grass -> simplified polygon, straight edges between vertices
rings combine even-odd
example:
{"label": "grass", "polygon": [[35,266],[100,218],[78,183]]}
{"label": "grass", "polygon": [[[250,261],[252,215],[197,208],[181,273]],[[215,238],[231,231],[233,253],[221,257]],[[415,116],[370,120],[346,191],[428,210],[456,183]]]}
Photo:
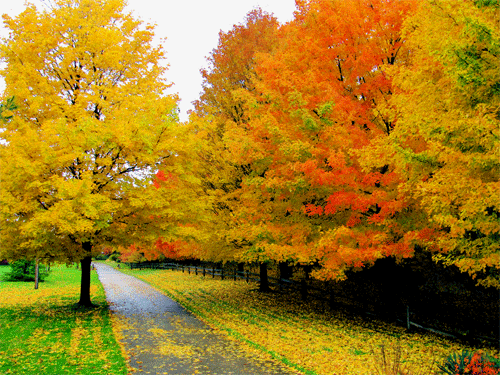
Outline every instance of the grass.
{"label": "grass", "polygon": [[[81,272],[75,268],[58,265],[51,268],[51,273],[45,282],[41,283],[38,290],[34,290],[34,282],[12,282],[0,281],[0,326],[2,330],[0,340],[0,374],[31,374],[44,375],[83,374],[87,375],[100,374],[128,374],[127,367],[120,348],[113,333],[111,320],[103,289],[98,280],[96,273],[92,272],[91,291],[93,302],[97,307],[93,309],[77,309],[75,305],[79,298],[80,278]],[[0,277],[11,268],[7,266],[0,266]]]}
{"label": "grass", "polygon": [[405,329],[374,320],[367,321],[341,310],[332,310],[318,301],[304,303],[299,296],[257,292],[255,284],[248,284],[243,281],[221,280],[186,274],[179,271],[143,270],[121,270],[142,279],[179,302],[212,326],[305,374],[427,374],[436,373],[437,364],[450,354],[464,349],[473,350],[481,349],[495,356],[499,354],[497,349],[468,347],[461,343],[425,333],[409,333]]}

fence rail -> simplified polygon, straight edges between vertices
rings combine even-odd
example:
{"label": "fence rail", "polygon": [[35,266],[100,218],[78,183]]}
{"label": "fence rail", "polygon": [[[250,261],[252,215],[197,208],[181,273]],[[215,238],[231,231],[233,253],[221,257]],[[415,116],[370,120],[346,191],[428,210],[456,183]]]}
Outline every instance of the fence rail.
{"label": "fence rail", "polygon": [[[131,269],[154,269],[175,270],[179,270],[183,272],[187,272],[189,274],[193,273],[197,275],[220,277],[222,280],[227,279],[234,279],[232,280],[242,279],[248,282],[252,281],[259,282],[261,278],[259,274],[248,271],[225,270],[224,268],[218,268],[203,266],[196,266],[171,263],[141,262],[143,263],[124,263]],[[269,284],[283,288],[300,283],[290,280],[277,278],[270,276],[267,278],[270,280]]]}

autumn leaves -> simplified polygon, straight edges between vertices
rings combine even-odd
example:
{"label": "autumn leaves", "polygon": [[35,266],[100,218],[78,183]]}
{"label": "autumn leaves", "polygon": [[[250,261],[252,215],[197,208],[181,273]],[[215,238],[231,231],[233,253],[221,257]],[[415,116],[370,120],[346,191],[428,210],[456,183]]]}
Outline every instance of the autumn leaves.
{"label": "autumn leaves", "polygon": [[190,239],[197,243],[196,252],[188,255],[215,260],[260,261],[284,261],[317,264],[315,276],[326,278],[341,277],[346,269],[369,264],[382,257],[411,257],[416,246],[434,253],[436,258],[468,272],[482,284],[498,287],[499,242],[498,207],[498,133],[499,77],[494,62],[499,53],[498,5],[474,1],[298,1],[295,19],[280,26],[273,17],[257,10],[249,13],[244,23],[221,35],[219,44],[209,57],[210,71],[203,71],[204,89],[187,126],[191,132],[182,139],[193,153],[178,158],[189,163],[200,187],[196,199],[206,207],[189,225]]}
{"label": "autumn leaves", "polygon": [[52,6],[40,11],[30,4],[16,19],[4,16],[5,25],[10,31],[10,36],[1,43],[0,57],[8,66],[1,73],[6,82],[5,97],[14,97],[17,106],[10,121],[2,124],[0,156],[0,208],[2,240],[0,259],[40,259],[44,262],[72,262],[86,260],[82,270],[88,276],[82,279],[82,304],[90,304],[89,286],[90,258],[101,251],[104,244],[124,244],[146,239],[157,240],[163,221],[154,221],[150,215],[168,209],[169,201],[151,198],[150,179],[160,162],[171,156],[172,127],[176,124],[176,97],[163,95],[168,85],[163,74],[167,69],[162,63],[164,53],[161,46],[153,46],[153,27],[142,23],[125,11],[125,2],[120,0],[55,0]]}
{"label": "autumn leaves", "polygon": [[30,7],[16,19],[4,19],[13,33],[2,45],[1,57],[7,64],[5,97],[16,97],[18,108],[10,112],[0,135],[6,146],[0,148],[2,258],[41,258],[51,261],[77,261],[99,253],[104,247],[135,246],[126,252],[149,255],[182,256],[215,261],[288,262],[315,265],[314,276],[329,279],[343,276],[347,269],[362,267],[384,257],[411,258],[416,248],[433,252],[436,260],[456,265],[485,285],[498,287],[499,243],[499,81],[498,58],[500,51],[497,1],[393,0],[300,0],[293,20],[281,26],[274,17],[256,9],[248,14],[244,23],[223,34],[208,59],[210,67],[203,71],[203,90],[188,123],[178,124],[175,97],[166,96],[162,47],[152,47],[153,30],[124,12],[124,1],[82,0],[58,0],[49,13]]}

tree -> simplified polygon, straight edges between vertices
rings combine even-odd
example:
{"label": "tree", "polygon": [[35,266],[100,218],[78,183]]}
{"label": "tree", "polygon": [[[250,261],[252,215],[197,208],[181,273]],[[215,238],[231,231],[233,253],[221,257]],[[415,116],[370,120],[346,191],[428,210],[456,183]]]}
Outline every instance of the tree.
{"label": "tree", "polygon": [[211,53],[207,59],[210,65],[208,69],[201,69],[203,90],[199,99],[195,103],[196,113],[201,116],[208,114],[212,114],[216,116],[219,122],[228,121],[239,123],[246,119],[243,109],[243,103],[235,94],[238,89],[253,91],[254,87],[253,79],[254,73],[255,58],[258,53],[269,53],[278,45],[277,31],[279,24],[275,17],[258,8],[251,11],[246,15],[244,23],[236,25],[227,33],[220,31],[218,46]]}
{"label": "tree", "polygon": [[321,265],[321,270],[315,275],[327,278],[341,276],[347,267],[361,267],[385,256],[407,257],[411,255],[410,237],[404,225],[406,202],[397,198],[398,177],[387,164],[369,170],[360,164],[359,153],[374,140],[387,138],[394,128],[391,118],[377,110],[378,105],[388,100],[392,93],[392,80],[384,71],[385,66],[403,63],[408,55],[401,33],[403,19],[415,6],[415,1],[354,1],[309,0],[297,2],[298,8],[294,20],[280,28],[280,46],[270,53],[257,55],[255,66],[255,91],[238,93],[246,99],[244,108],[249,118],[246,133],[235,126],[227,130],[226,142],[234,160],[242,165],[249,165],[252,173],[244,177],[239,194],[245,205],[239,212],[239,219],[245,221],[244,232],[253,234],[253,244],[272,260]]}
{"label": "tree", "polygon": [[152,213],[160,216],[170,203],[163,196],[159,200],[151,182],[159,164],[176,152],[170,148],[170,134],[176,123],[176,98],[163,94],[168,85],[163,76],[166,69],[160,64],[164,56],[162,45],[153,47],[154,28],[125,13],[125,0],[56,0],[50,10],[39,11],[31,4],[15,20],[4,14],[4,23],[11,33],[1,44],[1,58],[8,65],[1,73],[6,82],[5,97],[15,96],[18,108],[12,111],[13,117],[0,132],[4,144],[0,149],[0,206],[2,246],[0,252],[2,258],[45,258],[50,261],[81,262],[82,274],[80,305],[90,306],[90,272],[91,258],[104,244],[121,245],[154,241],[169,224],[168,220],[156,220]]}
{"label": "tree", "polygon": [[[234,127],[244,133],[248,117],[243,108],[243,102],[238,94],[239,90],[250,92],[254,90],[254,68],[255,58],[258,53],[273,51],[278,42],[277,32],[279,24],[274,16],[255,8],[247,14],[243,23],[235,25],[229,32],[220,32],[218,45],[207,59],[210,67],[201,71],[203,78],[203,91],[199,100],[195,102],[195,111],[191,114],[186,133],[179,139],[185,145],[189,145],[190,152],[181,156],[184,164],[191,166],[190,171],[199,181],[197,203],[203,201],[205,206],[198,216],[197,222],[182,228],[194,242],[192,248],[192,255],[198,258],[214,261],[245,261],[241,258],[242,250],[251,246],[235,214],[246,202],[241,200],[236,196],[243,177],[250,173],[249,166],[234,162],[226,144],[227,130]],[[180,187],[186,193],[193,189]],[[261,260],[254,257],[246,260]]]}
{"label": "tree", "polygon": [[404,30],[412,58],[404,65],[394,67],[388,72],[394,76],[395,94],[385,108],[395,118],[396,128],[385,141],[374,144],[369,152],[380,156],[378,163],[391,162],[403,178],[399,189],[404,199],[416,202],[425,215],[426,220],[411,223],[413,231],[417,231],[422,245],[440,252],[433,258],[448,265],[455,265],[463,272],[467,272],[481,284],[499,288],[500,246],[500,183],[500,165],[498,156],[500,132],[500,71],[498,67],[500,56],[499,2],[437,0],[422,2],[418,10],[406,21]]}
{"label": "tree", "polygon": [[[248,166],[234,162],[225,142],[228,127],[234,127],[244,132],[247,116],[243,109],[243,104],[237,90],[250,91],[254,90],[253,81],[255,56],[259,53],[272,51],[278,43],[277,30],[279,25],[276,18],[256,8],[248,13],[243,23],[236,25],[226,33],[220,32],[218,46],[213,50],[208,58],[210,68],[202,70],[203,79],[203,91],[195,106],[196,110],[191,114],[187,130],[181,139],[184,145],[189,145],[190,152],[182,155],[183,163],[191,166],[190,170],[200,183],[198,199],[206,203],[199,222],[189,228],[199,245],[193,248],[195,256],[204,259],[216,261],[227,261],[238,260],[242,249],[249,245],[247,239],[243,236],[234,212],[247,203],[238,199],[235,194],[240,187],[243,176],[249,173]],[[186,192],[190,189],[180,188]]]}

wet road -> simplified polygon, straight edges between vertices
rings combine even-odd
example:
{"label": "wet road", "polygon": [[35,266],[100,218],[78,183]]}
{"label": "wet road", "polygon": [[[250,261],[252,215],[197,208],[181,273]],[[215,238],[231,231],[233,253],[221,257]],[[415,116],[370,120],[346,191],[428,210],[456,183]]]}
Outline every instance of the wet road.
{"label": "wet road", "polygon": [[139,374],[179,374],[186,375],[195,374],[274,375],[297,374],[274,361],[263,361],[244,352],[236,342],[223,335],[218,334],[207,325],[174,301],[139,279],[125,274],[107,265],[95,264],[99,278],[104,287],[111,310],[120,323],[122,339],[130,359],[130,366]]}

